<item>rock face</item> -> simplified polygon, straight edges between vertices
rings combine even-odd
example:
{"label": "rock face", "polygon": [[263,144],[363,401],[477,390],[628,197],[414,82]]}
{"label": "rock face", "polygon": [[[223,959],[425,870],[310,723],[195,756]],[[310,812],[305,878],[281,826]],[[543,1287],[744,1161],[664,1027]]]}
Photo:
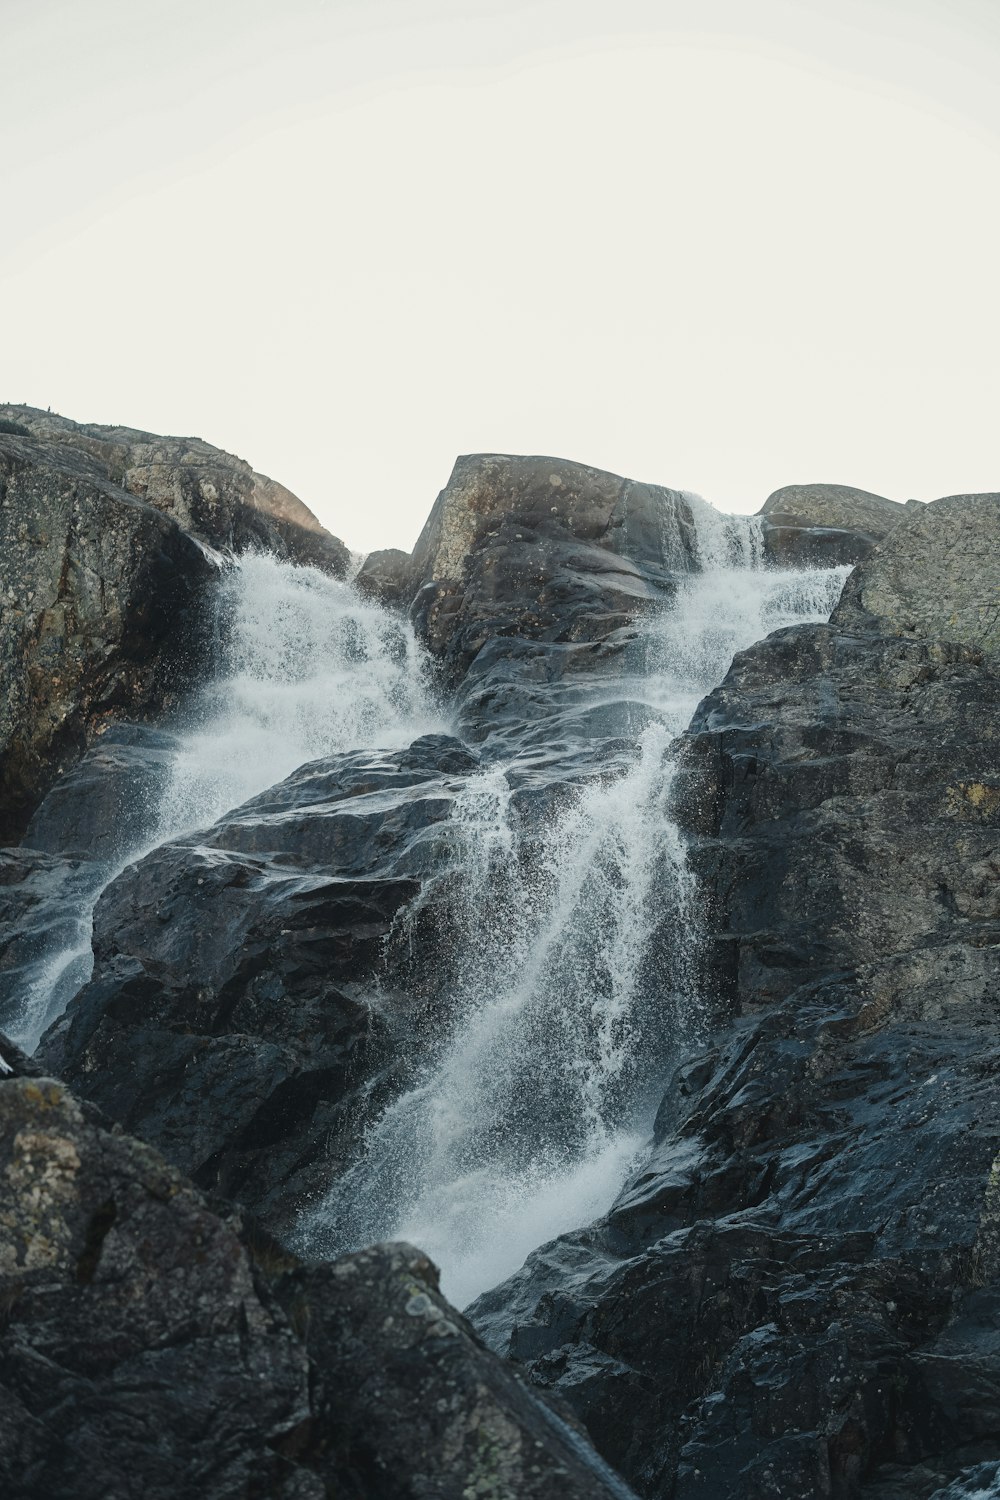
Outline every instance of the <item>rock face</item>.
{"label": "rock face", "polygon": [[74,457],[87,461],[104,480],[173,517],[183,530],[214,548],[239,552],[257,548],[301,564],[315,566],[337,577],[345,576],[350,554],[342,542],[328,533],[304,503],[278,482],[256,472],[244,461],[197,438],[166,437],[126,427],[79,423],[29,407],[0,407],[0,416],[27,430],[33,441],[32,452],[41,463],[52,461],[57,467]]}
{"label": "rock face", "polygon": [[[476,820],[459,836],[456,803],[503,782],[503,827],[518,856],[503,867],[513,903],[521,878],[529,896],[562,806],[642,763],[636,739],[660,710],[644,691],[653,641],[645,616],[688,596],[706,565],[747,560],[757,531],[708,514],[699,499],[561,461],[489,455],[460,459],[413,554],[371,556],[359,575],[360,590],[411,615],[450,690],[452,734],[421,732],[406,749],[351,750],[304,765],[210,826],[134,857],[176,742],[161,726],[112,724],[157,715],[198,675],[197,625],[216,569],[205,548],[291,547],[300,518],[288,494],[203,443],[79,427],[17,408],[31,436],[0,434],[19,580],[5,603],[11,681],[9,825],[28,836],[0,856],[0,1017],[17,1014],[39,946],[73,948],[66,912],[103,889],[93,922],[94,970],[30,1062],[0,1040],[0,1476],[14,1496],[345,1496],[359,1500],[624,1495],[574,1424],[652,1500],[959,1500],[993,1483],[1000,1448],[1000,688],[995,610],[1000,585],[997,496],[954,497],[922,509],[836,486],[805,486],[777,492],[759,518],[767,558],[797,564],[861,561],[831,622],[777,631],[743,654],[699,707],[665,783],[647,803],[654,835],[667,836],[666,784],[688,845],[702,924],[689,957],[700,973],[700,1041],[669,1079],[672,944],[687,941],[658,855],[648,865],[657,943],[641,964],[663,1019],[629,1068],[664,1089],[650,1152],[604,1217],[537,1250],[508,1283],[480,1298],[470,1317],[494,1350],[520,1369],[486,1354],[419,1252],[396,1244],[305,1266],[271,1240],[347,1170],[370,1129],[410,1083],[419,1082],[459,1007],[452,966],[457,892],[485,836]],[[544,1049],[550,989],[537,986],[525,1068],[512,1072],[516,1108],[534,1129],[540,1096],[577,1099]],[[574,907],[581,943],[604,961],[601,911]],[[613,857],[604,860],[608,906],[633,890]],[[706,595],[704,640],[720,629],[723,594]],[[56,631],[60,672],[36,670],[46,635]],[[585,992],[584,964],[558,972]],[[584,840],[580,879],[600,853]]]}
{"label": "rock face", "polygon": [[198,544],[174,520],[107,483],[93,463],[71,450],[51,452],[28,439],[0,435],[0,541],[5,567],[0,627],[0,663],[5,689],[0,708],[0,839],[7,843],[21,833],[36,803],[63,766],[73,763],[94,733],[117,716],[143,717],[164,711],[193,680],[198,670],[204,602],[215,569]]}
{"label": "rock face", "polygon": [[400,909],[415,897],[426,877],[447,867],[448,818],[454,796],[479,762],[459,741],[428,735],[401,752],[354,754],[311,763],[188,842],[167,843],[127,870],[104,892],[94,919],[94,975],[40,1053],[47,1065],[136,1133],[160,1148],[202,1186],[237,1196],[266,1215],[272,1228],[287,1232],[304,1198],[320,1190],[356,1143],[366,1118],[389,1098],[419,1058],[424,1010],[419,997],[363,986],[379,968],[382,946]]}
{"label": "rock face", "polygon": [[788,486],[773,492],[759,512],[766,556],[777,566],[857,564],[899,523],[905,507],[884,497],[846,486],[813,484]]}
{"label": "rock face", "polygon": [[[417,1072],[444,1023],[448,1004],[448,888],[456,831],[449,821],[455,799],[481,759],[457,740],[428,735],[400,753],[347,755],[313,763],[187,842],[168,843],[122,874],[104,893],[94,918],[94,974],[42,1048],[46,1066],[164,1153],[201,1186],[241,1198],[279,1234],[289,1233],[302,1209],[351,1160],[366,1126]],[[464,737],[509,760],[519,815],[539,818],[579,783],[628,764],[650,709],[617,701],[618,677],[638,641],[629,621],[700,564],[691,500],[557,460],[460,459],[408,566],[417,619],[433,638],[447,675],[461,677],[457,714]],[[385,969],[385,947],[398,916],[420,893],[423,931],[406,936],[417,961]],[[388,576],[400,576],[399,558],[390,558]],[[427,598],[452,601],[443,615]],[[377,556],[368,576],[386,573]]]}
{"label": "rock face", "polygon": [[0,706],[0,842],[14,842],[47,788],[109,721],[160,716],[187,690],[204,664],[206,599],[217,569],[202,544],[236,550],[260,546],[340,574],[346,566],[346,548],[323,531],[296,498],[229,456],[196,440],[164,439],[126,429],[86,427],[29,408],[0,407],[8,426],[23,427],[31,436],[0,431],[0,553],[5,561],[0,606],[0,671],[5,689]]}
{"label": "rock face", "polygon": [[408,583],[410,555],[398,549],[383,549],[368,554],[354,580],[360,593],[390,607],[400,608],[409,606]]}
{"label": "rock face", "polygon": [[[724,1025],[711,1049],[684,1067],[661,1104],[654,1153],[602,1222],[538,1251],[520,1274],[469,1310],[488,1340],[575,1407],[601,1451],[648,1497],[743,1495],[927,1497],[994,1456],[1000,1443],[1000,1240],[997,1187],[1000,1103],[995,1032],[1000,980],[1000,730],[997,667],[983,651],[978,608],[923,616],[947,622],[948,641],[857,631],[847,602],[833,624],[782,630],[737,658],[725,682],[701,704],[684,746],[678,800],[704,890],[707,926],[706,991]],[[912,545],[906,521],[856,572],[848,599],[886,599],[882,578],[905,575],[914,596],[939,595],[940,552]],[[976,498],[929,507],[925,526],[944,528],[955,553],[982,557],[983,502]],[[909,566],[892,566],[897,544]]]}
{"label": "rock face", "polygon": [[557,642],[598,640],[630,621],[683,575],[699,567],[697,538],[689,500],[685,495],[557,459],[474,454],[459,459],[418,540],[410,561],[408,581],[417,626],[452,678],[457,680],[487,642],[508,637]]}
{"label": "rock face", "polygon": [[911,507],[893,535],[891,547],[880,549],[864,569],[859,569],[849,581],[834,619],[845,626],[917,638],[961,641],[994,660],[1000,656],[1000,594],[996,585],[1000,572],[1000,494],[950,496],[931,505]]}
{"label": "rock face", "polygon": [[[32,817],[19,849],[0,849],[0,1027],[31,1047],[90,975],[91,945],[88,910],[96,894],[156,826],[158,801],[178,747],[174,736],[146,725],[117,725],[105,730],[77,764],[60,776]],[[63,968],[53,983],[47,1009],[34,1018],[32,987],[48,957]]]}
{"label": "rock face", "polygon": [[0,1040],[0,1481],[11,1500],[108,1500],[142,1493],[156,1500],[196,1494],[212,1500],[259,1496],[304,1500],[335,1494],[353,1500],[464,1500],[471,1492],[511,1500],[564,1496],[571,1500],[628,1500],[628,1493],[573,1428],[479,1344],[468,1325],[438,1294],[434,1266],[408,1245],[385,1246],[323,1266],[302,1267],[231,1206],[209,1202],[153,1150],[121,1133]]}

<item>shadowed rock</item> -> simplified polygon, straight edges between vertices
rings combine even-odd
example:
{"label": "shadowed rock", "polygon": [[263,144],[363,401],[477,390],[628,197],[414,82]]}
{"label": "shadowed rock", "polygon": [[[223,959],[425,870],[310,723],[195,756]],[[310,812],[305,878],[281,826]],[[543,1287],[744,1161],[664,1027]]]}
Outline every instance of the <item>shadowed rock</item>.
{"label": "shadowed rock", "polygon": [[152,1149],[116,1130],[0,1039],[0,1481],[11,1500],[107,1500],[141,1493],[153,1500],[196,1494],[206,1500],[260,1497],[314,1500],[333,1494],[353,1500],[461,1500],[473,1493],[509,1500],[564,1496],[569,1500],[628,1500],[629,1490],[606,1469],[584,1439],[480,1345],[463,1318],[438,1295],[435,1267],[404,1245],[380,1247],[326,1266],[302,1267],[238,1211],[206,1199]]}
{"label": "shadowed rock", "polygon": [[410,555],[398,549],[385,549],[369,553],[355,577],[355,585],[364,596],[372,598],[389,607],[404,608],[409,605],[408,578],[410,563]]}
{"label": "shadowed rock", "polygon": [[689,502],[680,492],[642,484],[565,460],[501,455],[473,455],[459,459],[416,544],[409,566],[409,585],[417,627],[454,678],[462,674],[487,641],[510,636],[558,642],[600,639],[644,610],[682,575],[698,567],[697,540]]}
{"label": "shadowed rock", "polygon": [[104,892],[94,918],[94,976],[41,1045],[45,1063],[206,1186],[235,1195],[263,1212],[275,1228],[289,1229],[305,1195],[319,1190],[355,1146],[366,1120],[395,1092],[433,1038],[420,997],[380,991],[376,982],[383,946],[398,912],[414,899],[427,879],[448,869],[450,842],[447,821],[455,794],[479,762],[460,743],[445,736],[426,736],[403,751],[354,753],[308,764],[195,837],[164,844],[122,873]]}

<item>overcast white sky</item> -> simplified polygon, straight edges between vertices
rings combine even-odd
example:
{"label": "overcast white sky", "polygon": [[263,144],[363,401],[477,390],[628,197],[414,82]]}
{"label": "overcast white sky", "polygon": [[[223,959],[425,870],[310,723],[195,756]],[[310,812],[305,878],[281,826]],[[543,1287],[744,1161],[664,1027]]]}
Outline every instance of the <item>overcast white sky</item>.
{"label": "overcast white sky", "polygon": [[204,436],[290,486],[352,547],[410,546],[457,453],[484,450],[557,454],[700,493],[726,509],[753,510],[778,485],[815,479],[855,483],[900,498],[1000,487],[1000,3],[980,0],[268,0],[0,0],[3,89],[0,93],[0,398],[48,406],[71,417]]}

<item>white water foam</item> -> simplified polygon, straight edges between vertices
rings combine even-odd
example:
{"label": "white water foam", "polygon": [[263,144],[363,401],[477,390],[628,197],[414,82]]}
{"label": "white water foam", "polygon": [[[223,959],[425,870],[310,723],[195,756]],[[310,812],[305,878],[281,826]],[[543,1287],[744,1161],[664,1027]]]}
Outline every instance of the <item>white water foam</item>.
{"label": "white water foam", "polygon": [[91,975],[93,914],[102,891],[128,866],[164,842],[211,823],[236,806],[279,781],[306,761],[346,750],[407,745],[416,736],[446,728],[431,696],[425,658],[408,624],[360,596],[353,587],[310,567],[299,567],[269,555],[246,554],[231,564],[220,578],[217,591],[218,661],[212,680],[196,700],[179,732],[177,754],[143,838],[95,870],[94,882],[61,917],[72,925],[55,948],[39,956],[16,1018],[7,1023],[13,1040],[29,1051]]}
{"label": "white water foam", "polygon": [[208,825],[234,807],[281,780],[308,760],[356,749],[406,746],[414,737],[446,727],[430,696],[425,657],[408,624],[360,596],[350,584],[336,581],[316,569],[291,565],[266,554],[242,556],[222,581],[218,606],[223,643],[219,668],[192,715],[161,803],[154,845],[190,829]]}
{"label": "white water foam", "polygon": [[519,1267],[530,1249],[605,1212],[643,1148],[670,1060],[693,1035],[699,1011],[692,980],[697,939],[693,885],[680,832],[668,814],[674,737],[689,721],[697,701],[724,676],[734,654],[778,626],[828,618],[849,569],[774,571],[765,568],[754,518],[724,518],[691,496],[705,571],[683,583],[672,607],[648,632],[644,680],[622,686],[657,709],[661,721],[643,732],[635,765],[627,774],[589,783],[542,829],[518,826],[504,769],[495,766],[472,781],[454,807],[462,881],[450,922],[458,937],[452,960],[453,1022],[439,1054],[418,1084],[389,1107],[368,1133],[363,1159],[308,1216],[302,1229],[305,1246],[327,1254],[378,1238],[410,1238],[441,1266],[443,1290],[460,1306]]}

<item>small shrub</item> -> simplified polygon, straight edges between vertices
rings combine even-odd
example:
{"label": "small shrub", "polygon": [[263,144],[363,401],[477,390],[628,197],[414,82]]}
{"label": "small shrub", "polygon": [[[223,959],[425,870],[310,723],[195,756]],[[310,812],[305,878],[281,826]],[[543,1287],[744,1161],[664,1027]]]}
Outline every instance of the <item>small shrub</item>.
{"label": "small shrub", "polygon": [[0,418],[0,434],[8,434],[29,437],[31,436],[29,429],[16,421]]}

